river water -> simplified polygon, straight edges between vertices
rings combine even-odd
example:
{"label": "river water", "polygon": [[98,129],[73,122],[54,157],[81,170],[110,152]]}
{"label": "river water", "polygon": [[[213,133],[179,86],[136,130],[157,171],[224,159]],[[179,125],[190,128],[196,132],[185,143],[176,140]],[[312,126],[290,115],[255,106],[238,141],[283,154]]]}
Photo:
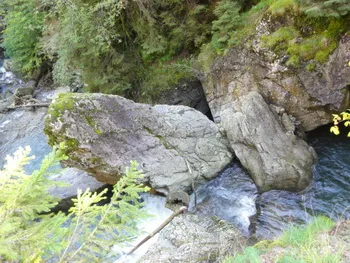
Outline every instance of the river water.
{"label": "river water", "polygon": [[[293,193],[285,191],[270,191],[262,194],[258,194],[254,184],[245,171],[236,163],[226,170],[217,178],[197,190],[197,212],[209,215],[214,215],[231,222],[235,225],[246,235],[254,235],[260,239],[272,238],[278,235],[290,224],[305,224],[313,216],[323,214],[335,220],[342,218],[350,218],[350,139],[345,137],[345,131],[342,137],[330,134],[329,127],[322,127],[308,134],[308,141],[314,148],[318,155],[318,161],[314,168],[314,179],[312,185],[302,193]],[[190,209],[194,210],[193,197]]]}
{"label": "river water", "polygon": [[[350,139],[343,136],[337,136],[330,134],[329,127],[324,127],[308,134],[308,142],[315,148],[319,159],[314,168],[314,179],[312,184],[304,193],[292,193],[284,191],[272,191],[258,195],[257,189],[247,173],[241,167],[237,160],[230,167],[223,171],[220,176],[205,185],[198,188],[196,192],[197,206],[194,206],[194,195],[191,199],[190,211],[200,214],[215,215],[236,225],[244,235],[249,236],[253,235],[259,238],[272,238],[280,234],[290,223],[303,224],[310,220],[312,216],[321,214],[326,215],[336,220],[342,217],[350,219]],[[18,146],[31,145],[33,152],[37,157],[36,161],[28,168],[30,172],[38,167],[41,160],[50,150],[42,131],[37,129],[32,129],[24,134],[20,134],[10,148],[5,147],[6,141],[0,144],[6,151],[0,151],[1,155],[13,152]],[[157,216],[143,224],[141,228],[149,232],[159,225],[172,212],[164,207],[165,199],[160,197],[144,196],[146,204],[146,209]],[[15,82],[13,74],[7,71],[0,64],[0,81],[2,89],[0,93],[5,92],[9,84]],[[18,110],[0,119],[0,131],[12,122],[16,122],[22,113]],[[122,262],[133,262],[145,252],[140,250],[134,258],[124,257]],[[135,244],[126,247],[127,251]],[[2,133],[3,140],[6,134]],[[114,250],[120,250],[116,246]]]}

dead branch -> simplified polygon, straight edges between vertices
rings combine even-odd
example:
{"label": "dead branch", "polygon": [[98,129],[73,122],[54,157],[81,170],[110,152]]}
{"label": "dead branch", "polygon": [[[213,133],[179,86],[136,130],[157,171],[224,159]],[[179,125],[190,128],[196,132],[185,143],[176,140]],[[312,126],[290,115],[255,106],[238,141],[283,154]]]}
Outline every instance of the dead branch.
{"label": "dead branch", "polygon": [[187,211],[187,207],[184,206],[179,209],[179,210],[175,212],[170,216],[155,230],[138,243],[131,251],[126,254],[129,255],[133,253],[134,252],[146,242],[155,235],[159,232],[174,219],[178,215]]}
{"label": "dead branch", "polygon": [[49,103],[38,103],[34,104],[27,104],[23,105],[11,106],[4,108],[7,110],[14,110],[18,108],[33,107],[47,107],[51,104]]}

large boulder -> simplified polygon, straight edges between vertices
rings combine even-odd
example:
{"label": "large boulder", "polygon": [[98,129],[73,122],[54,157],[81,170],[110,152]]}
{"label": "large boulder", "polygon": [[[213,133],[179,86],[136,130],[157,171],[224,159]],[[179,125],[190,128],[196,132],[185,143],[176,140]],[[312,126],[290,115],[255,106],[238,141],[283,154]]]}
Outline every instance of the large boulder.
{"label": "large boulder", "polygon": [[137,160],[146,177],[143,182],[149,184],[156,190],[170,196],[180,196],[176,193],[190,192],[193,184],[202,183],[216,176],[231,161],[232,157],[226,141],[221,135],[217,126],[201,113],[186,106],[176,106],[139,104],[118,96],[98,94],[64,94],[51,104],[45,130],[50,139],[50,144],[56,144],[65,141],[67,145],[68,165],[82,169],[95,175],[98,180],[111,184],[116,183],[132,160]]}
{"label": "large boulder", "polygon": [[269,27],[272,23],[261,21],[256,30],[256,36],[246,45],[241,45],[230,50],[224,57],[220,57],[215,60],[206,79],[203,84],[215,122],[220,122],[222,106],[254,90],[261,93],[267,102],[283,108],[297,119],[307,131],[311,130],[328,123],[332,120],[332,113],[346,109],[350,104],[350,68],[347,64],[350,60],[350,35],[342,36],[338,47],[329,58],[328,62],[321,65],[316,65],[315,69],[311,71],[306,70],[304,66],[297,68],[286,66],[286,57],[279,56],[267,48],[263,48],[260,42],[260,36],[269,34]]}
{"label": "large boulder", "polygon": [[222,108],[221,117],[221,124],[226,133],[231,145],[242,164],[251,174],[259,190],[263,192],[273,189],[296,191],[304,190],[312,181],[312,167],[316,157],[313,148],[294,134],[294,127],[287,114],[278,115],[274,109],[267,104],[259,93],[255,92],[251,92],[246,95],[240,97],[232,103],[227,104]]}
{"label": "large boulder", "polygon": [[199,262],[219,262],[228,254],[232,255],[241,250],[245,245],[247,240],[241,236],[238,230],[232,225],[224,221],[213,217],[185,214],[177,217],[166,227],[161,232],[156,243],[150,247],[146,255],[141,258],[139,262],[147,263],[160,262],[182,262],[186,262],[190,263]]}

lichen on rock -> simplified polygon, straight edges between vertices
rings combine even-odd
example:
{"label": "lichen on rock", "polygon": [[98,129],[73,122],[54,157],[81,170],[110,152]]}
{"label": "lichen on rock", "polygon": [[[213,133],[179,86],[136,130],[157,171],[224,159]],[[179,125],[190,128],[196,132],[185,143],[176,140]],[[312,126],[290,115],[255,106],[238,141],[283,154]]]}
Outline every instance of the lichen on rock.
{"label": "lichen on rock", "polygon": [[67,154],[70,159],[66,161],[67,165],[74,166],[94,174],[98,180],[108,183],[113,184],[120,178],[131,160],[137,160],[146,176],[143,182],[148,184],[158,191],[167,195],[172,192],[184,191],[188,193],[192,191],[192,183],[200,184],[216,176],[231,161],[232,156],[226,140],[220,133],[218,127],[205,116],[199,112],[186,106],[176,106],[139,104],[118,96],[98,94],[64,94],[55,100],[50,107],[46,123],[45,132],[49,137],[50,144],[56,144],[64,141],[67,145]]}

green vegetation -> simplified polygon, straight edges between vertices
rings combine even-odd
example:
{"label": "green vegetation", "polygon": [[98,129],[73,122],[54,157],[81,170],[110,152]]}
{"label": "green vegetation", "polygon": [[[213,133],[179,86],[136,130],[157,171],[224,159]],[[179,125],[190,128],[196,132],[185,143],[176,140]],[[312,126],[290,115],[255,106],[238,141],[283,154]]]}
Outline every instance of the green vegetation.
{"label": "green vegetation", "polygon": [[33,75],[36,70],[39,69],[44,59],[44,55],[41,51],[40,40],[43,28],[44,14],[37,9],[37,0],[31,0],[23,1],[21,0],[12,0],[14,1],[0,2],[0,9],[5,10],[6,5],[7,12],[5,18],[5,29],[3,33],[4,42],[3,45],[6,50],[6,54],[13,59],[14,69],[27,75]]}
{"label": "green vegetation", "polygon": [[[287,65],[294,66],[299,66],[300,60],[308,61],[313,65],[312,61],[323,63],[327,61],[330,54],[334,51],[338,44],[338,40],[340,36],[346,29],[345,27],[346,23],[340,19],[333,19],[325,20],[319,25],[320,21],[312,22],[308,22],[308,18],[306,17],[291,26],[282,26],[270,35],[262,37],[262,42],[266,47],[273,48],[275,52],[282,54],[286,53],[291,56],[287,62]],[[303,34],[302,32],[304,29],[303,24],[306,24],[313,29],[313,34]],[[309,70],[315,67],[310,65],[308,68]],[[299,23],[302,26],[298,26]]]}
{"label": "green vegetation", "polygon": [[0,262],[45,262],[52,258],[57,262],[100,262],[100,258],[106,258],[112,255],[111,246],[132,240],[137,233],[136,223],[145,217],[146,213],[139,209],[143,206],[139,201],[139,192],[148,191],[147,187],[143,187],[136,184],[136,180],[142,177],[141,172],[136,169],[137,163],[131,161],[131,167],[126,170],[126,175],[120,179],[113,189],[113,195],[110,202],[105,205],[98,205],[98,203],[106,199],[105,195],[107,190],[98,193],[92,193],[89,189],[84,192],[78,189],[77,198],[73,199],[74,205],[67,214],[61,213],[53,214],[49,211],[57,205],[58,199],[48,194],[49,188],[58,184],[50,180],[49,175],[56,171],[49,167],[57,165],[58,161],[66,159],[62,152],[65,146],[61,145],[60,149],[56,149],[44,159],[40,169],[30,175],[26,175],[22,167],[35,158],[29,156],[30,148],[20,148],[13,157],[8,156],[6,165],[0,173]]}
{"label": "green vegetation", "polygon": [[[343,112],[338,115],[339,114],[333,114],[333,123],[334,125],[330,128],[330,132],[336,134],[334,135],[338,135],[340,134],[339,127],[339,123],[343,123],[345,127],[350,127],[350,109],[347,109],[349,110]],[[350,130],[347,135],[347,137],[350,137]]]}
{"label": "green vegetation", "polygon": [[[52,67],[55,83],[69,84],[76,74],[81,75],[83,82],[88,84],[88,90],[94,92],[114,93],[137,97],[138,94],[149,93],[149,86],[155,87],[172,85],[180,76],[174,79],[172,64],[182,64],[181,60],[189,54],[195,54],[201,46],[209,40],[211,32],[212,10],[213,1],[186,1],[182,0],[162,1],[143,1],[81,0],[60,1],[48,0],[17,0],[15,5],[9,0],[4,0],[2,6],[7,8],[5,38],[3,45],[6,49],[8,55],[14,59],[22,62],[29,76],[40,66],[39,59]],[[30,33],[31,48],[24,48],[20,42],[12,43],[11,39],[18,39],[23,33]],[[27,5],[31,14],[36,14],[37,20],[33,21],[33,16],[24,17],[21,11]],[[162,79],[154,80],[154,71],[161,71],[166,68],[166,72],[161,73],[167,75]],[[25,27],[11,17],[23,17],[29,26]],[[32,32],[26,30],[35,26],[39,30]],[[145,86],[145,91],[140,91],[138,87]],[[184,75],[188,76],[187,72],[176,75]],[[16,70],[24,70],[21,66]],[[26,3],[21,6],[18,2]]]}
{"label": "green vegetation", "polygon": [[320,216],[315,218],[305,227],[292,227],[286,230],[280,238],[274,241],[261,241],[252,247],[248,247],[243,250],[243,252],[232,257],[228,257],[222,262],[227,263],[249,263],[272,262],[287,263],[292,262],[305,263],[326,262],[333,263],[338,263],[342,261],[342,255],[346,248],[342,243],[337,244],[331,240],[331,236],[330,232],[336,224],[328,218]]}
{"label": "green vegetation", "polygon": [[198,75],[198,71],[207,71],[212,61],[217,55],[224,54],[232,47],[243,44],[249,46],[255,34],[256,25],[262,20],[269,20],[270,34],[262,37],[262,44],[274,50],[277,54],[290,56],[287,65],[296,67],[307,63],[308,70],[314,70],[316,63],[324,63],[337,46],[340,35],[346,32],[350,25],[350,4],[344,0],[203,0],[157,0],[153,1],[91,0],[3,0],[0,5],[2,10],[6,10],[3,47],[14,62],[15,69],[24,73],[29,77],[38,76],[44,68],[52,70],[56,83],[67,84],[73,82],[76,76],[80,76],[90,92],[100,92],[118,94],[144,101],[152,101],[164,90],[176,85],[180,80]]}
{"label": "green vegetation", "polygon": [[301,4],[303,8],[305,13],[308,15],[316,17],[335,17],[340,18],[338,17],[344,16],[350,13],[350,5],[349,1],[345,0],[298,0]]}

